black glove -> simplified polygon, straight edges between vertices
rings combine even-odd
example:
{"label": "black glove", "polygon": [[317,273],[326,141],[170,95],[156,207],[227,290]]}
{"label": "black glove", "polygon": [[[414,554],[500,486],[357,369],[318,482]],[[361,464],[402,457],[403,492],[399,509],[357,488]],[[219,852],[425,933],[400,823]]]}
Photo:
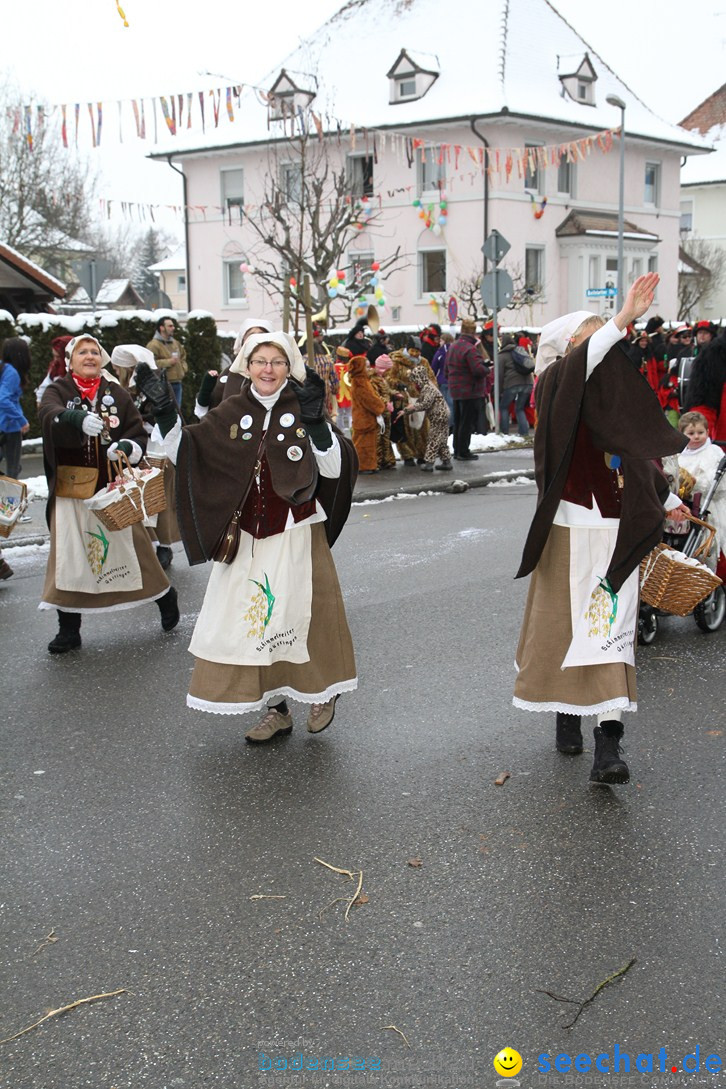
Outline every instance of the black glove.
{"label": "black glove", "polygon": [[178,415],[177,406],[169,385],[154,371],[145,363],[141,363],[136,367],[134,379],[136,387],[148,401],[163,437],[173,428]]}
{"label": "black glove", "polygon": [[324,407],[326,396],[326,389],[324,381],[311,367],[305,366],[306,376],[304,385],[295,384],[293,387],[300,404],[302,422],[308,426],[324,422]]}
{"label": "black glove", "polygon": [[209,407],[211,400],[211,395],[218,379],[218,372],[207,372],[203,378],[196,399],[200,407]]}

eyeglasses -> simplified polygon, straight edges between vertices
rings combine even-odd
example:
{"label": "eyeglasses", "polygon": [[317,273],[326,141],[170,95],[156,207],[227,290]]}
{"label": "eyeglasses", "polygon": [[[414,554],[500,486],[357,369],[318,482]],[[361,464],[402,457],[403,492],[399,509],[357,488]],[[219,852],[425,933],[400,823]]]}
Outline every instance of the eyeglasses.
{"label": "eyeglasses", "polygon": [[288,367],[289,365],[287,360],[271,360],[273,361],[257,359],[250,359],[248,365],[250,367],[255,367],[259,369],[263,369],[268,366],[271,366],[276,369]]}

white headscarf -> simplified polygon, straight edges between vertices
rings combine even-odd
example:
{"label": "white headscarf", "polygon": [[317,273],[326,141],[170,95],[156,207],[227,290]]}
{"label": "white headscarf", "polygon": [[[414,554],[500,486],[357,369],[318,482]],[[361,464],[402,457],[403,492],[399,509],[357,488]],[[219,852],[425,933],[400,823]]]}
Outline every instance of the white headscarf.
{"label": "white headscarf", "polygon": [[542,328],[536,355],[535,370],[535,375],[539,375],[552,363],[558,358],[564,355],[568,344],[573,334],[584,321],[597,316],[590,311],[575,311],[552,321]]}
{"label": "white headscarf", "polygon": [[242,347],[245,335],[250,329],[257,328],[270,332],[272,331],[272,324],[265,319],[257,318],[249,318],[244,321],[236,337],[233,350],[234,354],[237,355]]}
{"label": "white headscarf", "polygon": [[100,350],[102,361],[102,367],[105,367],[112,360],[97,338],[89,334],[79,334],[69,341],[65,349],[66,370],[70,370],[70,364],[72,355],[75,348],[81,341],[88,340],[94,342]]}
{"label": "white headscarf", "polygon": [[290,364],[290,376],[301,383],[305,383],[305,365],[299,349],[293,337],[289,334],[280,331],[256,334],[249,336],[230,368],[230,372],[241,374],[249,378],[248,361],[255,348],[260,344],[271,343],[279,347],[287,358]]}
{"label": "white headscarf", "polygon": [[153,353],[148,349],[138,345],[129,344],[125,345],[118,345],[112,350],[111,361],[114,366],[121,368],[134,368],[141,363],[146,363],[152,369],[158,369],[155,360]]}

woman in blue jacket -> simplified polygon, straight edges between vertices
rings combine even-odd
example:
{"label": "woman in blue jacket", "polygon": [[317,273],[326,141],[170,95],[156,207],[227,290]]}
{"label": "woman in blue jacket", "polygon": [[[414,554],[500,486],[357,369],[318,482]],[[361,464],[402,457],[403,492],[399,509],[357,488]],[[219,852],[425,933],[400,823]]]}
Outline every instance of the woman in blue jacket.
{"label": "woman in blue jacket", "polygon": [[31,364],[31,358],[28,345],[24,339],[18,337],[5,339],[2,348],[2,362],[0,366],[0,425],[7,475],[16,479],[20,476],[21,462],[22,436],[28,431],[29,425],[22,411],[20,397],[26,386]]}

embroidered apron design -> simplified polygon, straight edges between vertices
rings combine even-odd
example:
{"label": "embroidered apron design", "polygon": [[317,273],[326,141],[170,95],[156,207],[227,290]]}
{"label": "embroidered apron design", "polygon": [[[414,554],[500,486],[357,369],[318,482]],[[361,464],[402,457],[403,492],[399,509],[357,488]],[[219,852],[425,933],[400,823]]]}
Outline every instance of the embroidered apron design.
{"label": "embroidered apron design", "polygon": [[134,592],[142,589],[142,577],[132,538],[132,527],[116,532],[109,532],[82,501],[58,497],[55,504],[56,538],[55,582],[58,590],[93,594]]}

